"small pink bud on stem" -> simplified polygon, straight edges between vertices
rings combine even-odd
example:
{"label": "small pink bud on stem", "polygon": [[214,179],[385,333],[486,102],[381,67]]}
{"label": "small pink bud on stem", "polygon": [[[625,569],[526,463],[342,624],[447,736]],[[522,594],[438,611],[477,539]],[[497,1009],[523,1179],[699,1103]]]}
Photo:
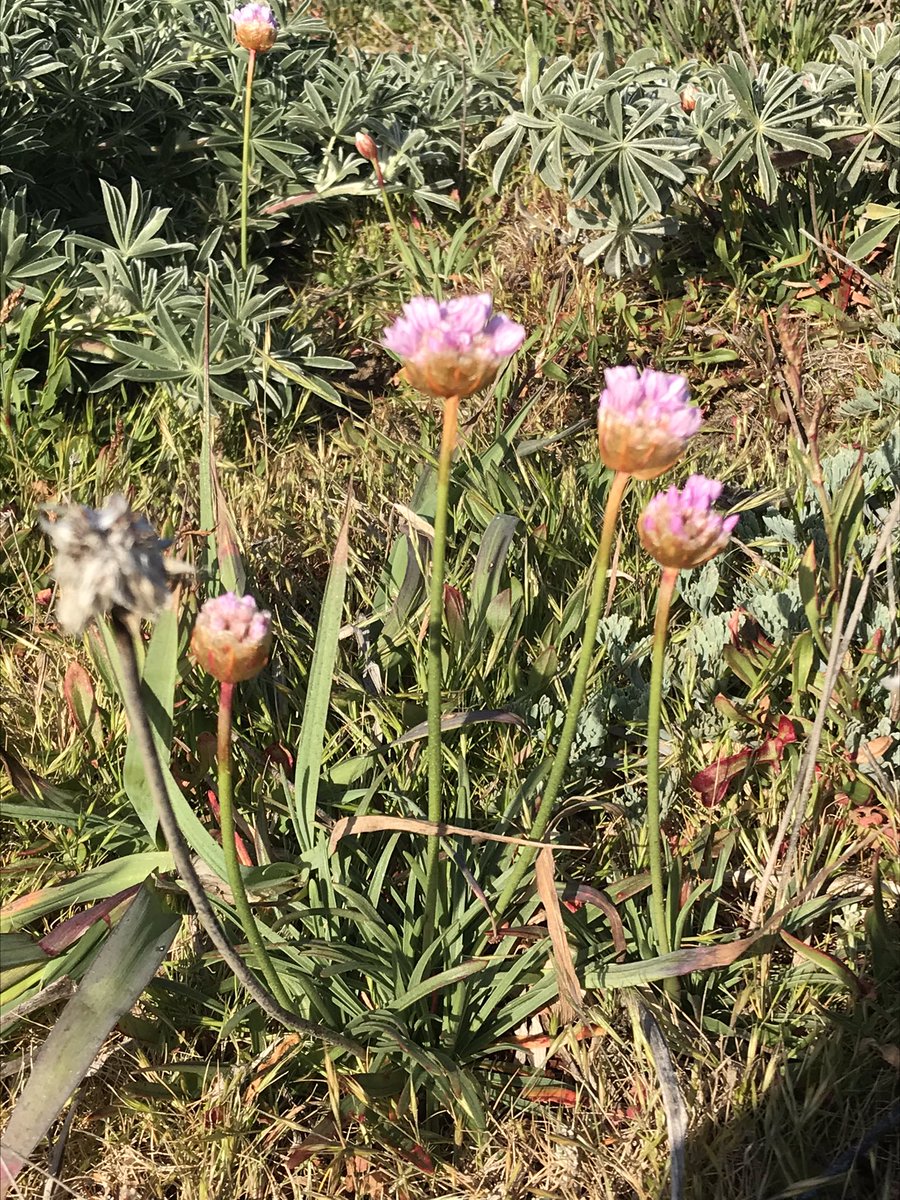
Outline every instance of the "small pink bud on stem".
{"label": "small pink bud on stem", "polygon": [[694,568],[706,562],[724,549],[738,520],[736,515],[723,518],[711,508],[722,492],[722,483],[693,474],[681,490],[673,487],[651,499],[638,521],[638,533],[645,550],[666,568],[677,570]]}
{"label": "small pink bud on stem", "polygon": [[268,612],[259,610],[254,599],[249,596],[238,597],[231,592],[204,602],[196,621],[191,640],[191,649],[199,665],[212,676],[224,683],[231,684],[251,679],[257,675],[267,663],[272,640],[271,616]]}
{"label": "small pink bud on stem", "polygon": [[263,53],[268,51],[274,46],[278,31],[278,24],[271,9],[266,4],[256,3],[248,3],[230,13],[230,19],[234,26],[235,37],[239,44],[252,53]]}

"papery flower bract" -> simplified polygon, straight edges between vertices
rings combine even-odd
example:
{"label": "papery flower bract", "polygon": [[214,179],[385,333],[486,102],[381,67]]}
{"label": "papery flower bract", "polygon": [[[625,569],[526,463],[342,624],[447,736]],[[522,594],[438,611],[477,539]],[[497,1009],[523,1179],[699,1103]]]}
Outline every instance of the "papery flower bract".
{"label": "papery flower bract", "polygon": [[605,370],[606,385],[598,405],[598,437],[600,457],[606,466],[616,471],[622,471],[639,479],[653,479],[668,469],[680,458],[688,439],[698,430],[702,420],[700,410],[689,403],[689,387],[683,376],[648,370],[639,373],[633,365]]}
{"label": "papery flower bract", "polygon": [[238,596],[229,592],[206,601],[201,608],[195,623],[191,640],[191,649],[199,665],[215,678],[223,682],[236,683],[255,677],[267,663],[272,642],[271,613],[259,609],[252,596]]}
{"label": "papery flower bract", "polygon": [[230,19],[234,25],[235,36],[240,45],[249,50],[262,53],[270,50],[276,41],[278,30],[278,24],[272,11],[267,5],[259,3],[248,3],[230,13]]}
{"label": "papery flower bract", "polygon": [[440,302],[428,297],[415,297],[403,306],[403,314],[383,334],[383,344],[403,361],[406,377],[413,386],[430,396],[466,398],[492,382],[501,366],[520,348],[525,336],[524,327],[502,315],[492,315],[492,298],[489,292]]}
{"label": "papery flower bract", "polygon": [[62,629],[69,634],[79,634],[92,619],[116,609],[140,618],[153,619],[165,604],[169,594],[169,575],[191,573],[188,564],[162,557],[168,543],[160,540],[144,516],[132,511],[124,495],[114,494],[100,510],[77,505],[48,510],[57,512],[55,521],[41,516],[41,525],[51,538],[56,552],[52,573],[58,585],[56,615]]}
{"label": "papery flower bract", "polygon": [[647,552],[666,568],[689,569],[703,564],[724,548],[738,520],[738,516],[723,517],[711,508],[722,492],[722,483],[699,475],[692,475],[681,490],[674,486],[656,495],[647,505],[638,521],[638,531],[641,542]]}

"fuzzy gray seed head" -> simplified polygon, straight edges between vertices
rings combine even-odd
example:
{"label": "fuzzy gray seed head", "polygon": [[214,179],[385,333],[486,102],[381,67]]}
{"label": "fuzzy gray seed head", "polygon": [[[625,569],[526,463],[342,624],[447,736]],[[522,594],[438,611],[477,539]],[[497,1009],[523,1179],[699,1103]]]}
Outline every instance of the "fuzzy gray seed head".
{"label": "fuzzy gray seed head", "polygon": [[41,525],[51,538],[55,551],[53,574],[58,586],[56,613],[61,628],[68,634],[77,635],[96,617],[118,608],[140,619],[153,619],[159,612],[169,596],[169,575],[190,573],[190,566],[176,560],[164,559],[162,553],[168,543],[161,541],[145,517],[132,511],[124,495],[114,494],[100,510],[74,504],[49,511],[57,513],[54,521],[42,515]]}

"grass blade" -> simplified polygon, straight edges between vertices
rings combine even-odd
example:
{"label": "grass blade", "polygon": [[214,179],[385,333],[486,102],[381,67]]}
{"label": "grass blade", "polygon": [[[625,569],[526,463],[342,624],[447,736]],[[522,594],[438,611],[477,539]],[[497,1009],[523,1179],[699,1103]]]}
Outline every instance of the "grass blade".
{"label": "grass blade", "polygon": [[348,536],[350,507],[349,498],[333,555],[321,609],[310,673],[302,726],[297,752],[292,817],[296,832],[302,846],[307,849],[312,846],[316,804],[322,761],[325,732],[341,626],[349,560],[349,543]]}
{"label": "grass blade", "polygon": [[4,1196],[66,1102],[87,1073],[97,1053],[117,1021],[132,1006],[160,968],[181,921],[164,907],[152,886],[143,887],[85,975],[77,993],[70,999],[46,1040],[3,1134],[3,1155],[0,1165],[0,1200]]}

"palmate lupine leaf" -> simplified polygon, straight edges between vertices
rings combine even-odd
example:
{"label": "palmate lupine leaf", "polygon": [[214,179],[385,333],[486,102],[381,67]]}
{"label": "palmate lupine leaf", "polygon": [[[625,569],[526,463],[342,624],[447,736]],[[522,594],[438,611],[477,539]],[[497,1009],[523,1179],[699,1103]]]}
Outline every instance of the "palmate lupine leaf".
{"label": "palmate lupine leaf", "polygon": [[805,130],[809,121],[821,113],[823,103],[820,97],[807,93],[805,99],[795,100],[803,88],[802,77],[781,66],[769,78],[768,63],[764,65],[755,79],[743,59],[733,51],[719,69],[735,100],[741,123],[733,143],[714,173],[714,180],[724,180],[740,165],[755,156],[759,174],[759,185],[762,196],[769,204],[775,200],[779,189],[779,180],[769,143],[788,150],[794,150],[825,159],[831,158],[831,151],[823,139],[810,136]]}
{"label": "palmate lupine leaf", "polygon": [[83,1079],[101,1046],[121,1016],[129,1011],[161,966],[181,921],[164,907],[153,887],[145,884],[85,974],[75,995],[70,999],[44,1043],[3,1134],[0,1167],[0,1200],[4,1197],[67,1100]]}

